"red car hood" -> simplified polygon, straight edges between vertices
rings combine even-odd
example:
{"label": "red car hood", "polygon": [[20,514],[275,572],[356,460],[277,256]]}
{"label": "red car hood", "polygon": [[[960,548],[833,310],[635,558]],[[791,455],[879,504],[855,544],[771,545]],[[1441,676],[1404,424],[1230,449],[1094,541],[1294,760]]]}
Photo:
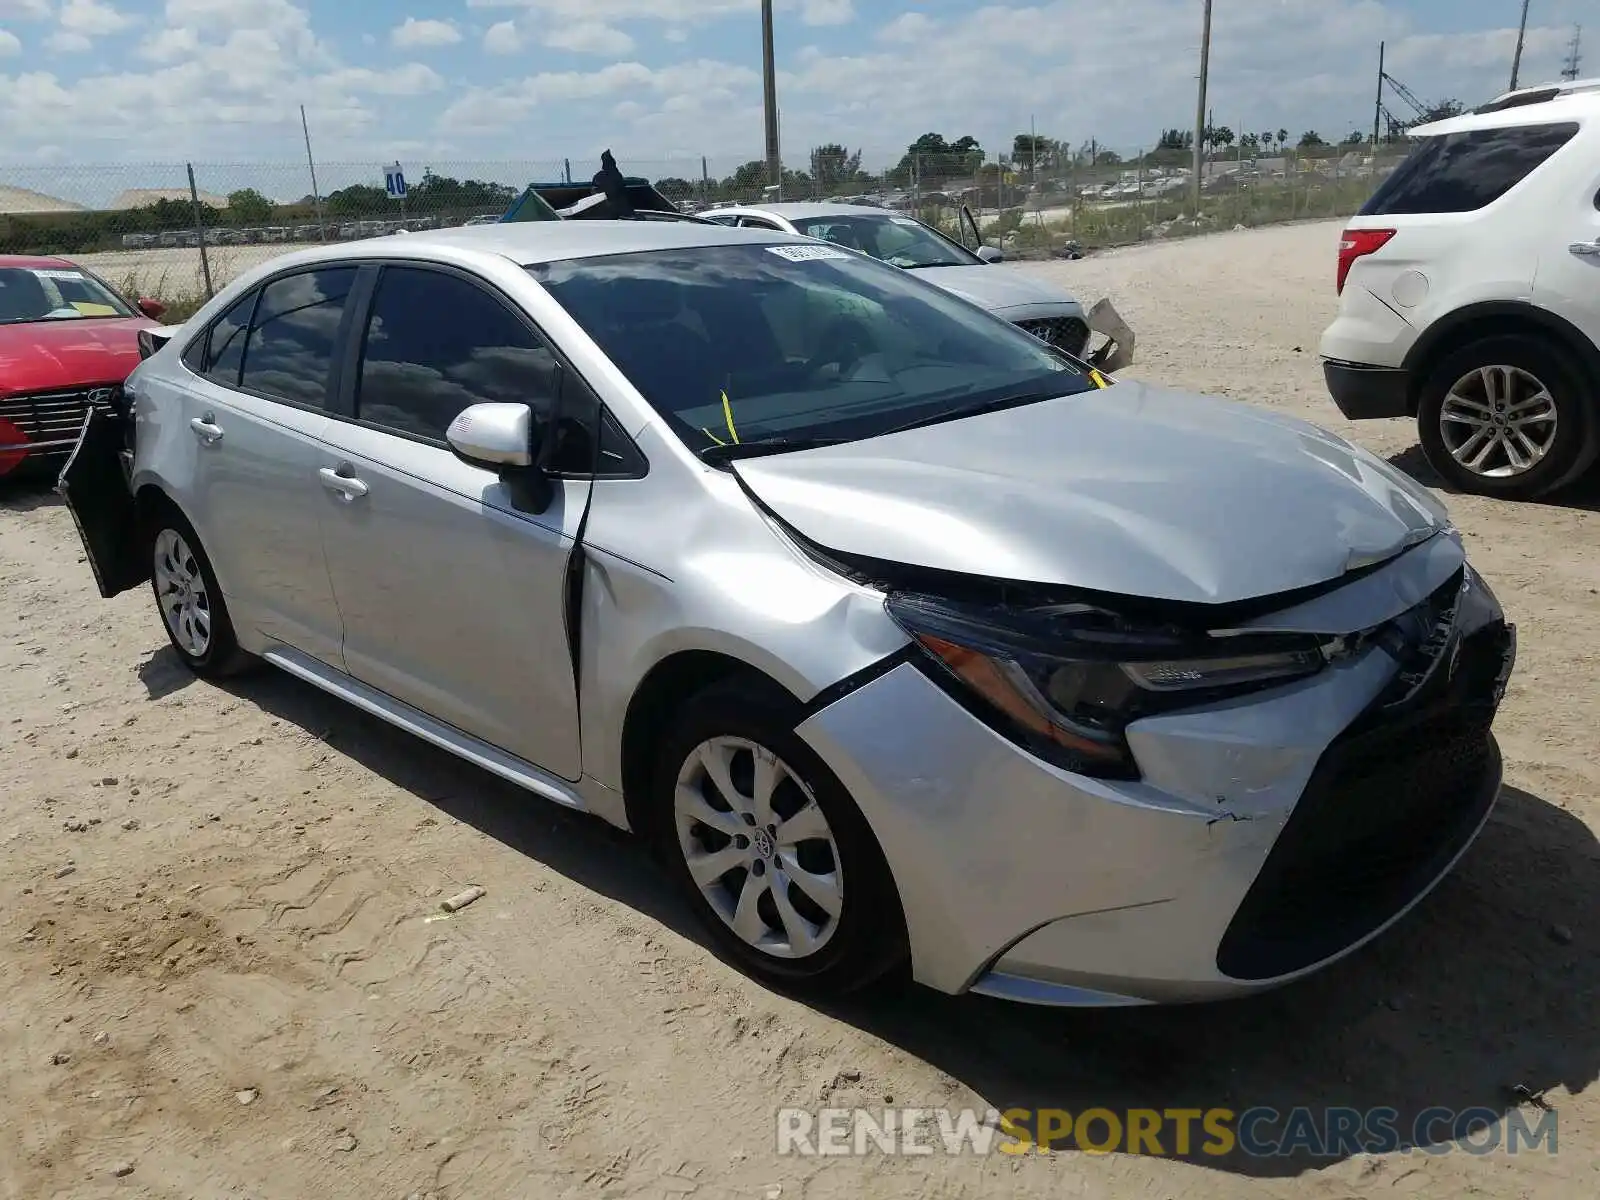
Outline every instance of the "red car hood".
{"label": "red car hood", "polygon": [[139,362],[137,331],[158,324],[144,317],[127,318],[81,318],[0,325],[0,395],[18,395],[121,382]]}

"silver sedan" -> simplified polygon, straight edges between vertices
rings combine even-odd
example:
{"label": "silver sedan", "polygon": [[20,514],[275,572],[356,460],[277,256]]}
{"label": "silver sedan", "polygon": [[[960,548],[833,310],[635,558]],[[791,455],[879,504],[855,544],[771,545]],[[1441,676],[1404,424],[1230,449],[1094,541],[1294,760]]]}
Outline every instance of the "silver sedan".
{"label": "silver sedan", "polygon": [[651,843],[718,947],[749,972],[778,985],[837,994],[903,971],[931,988],[1058,1004],[1125,1004],[1219,998],[1293,980],[1353,950],[1407,912],[1449,870],[1487,820],[1501,776],[1491,725],[1514,658],[1514,635],[1439,504],[1387,464],[1318,428],[1257,409],[1105,377],[978,307],[869,257],[792,235],[679,223],[557,222],[444,231],[308,250],[270,261],[228,287],[183,327],[151,332],[113,415],[92,414],[62,481],[104,595],[149,583],[178,658],[206,678],[268,663],[547,799],[635,831]]}

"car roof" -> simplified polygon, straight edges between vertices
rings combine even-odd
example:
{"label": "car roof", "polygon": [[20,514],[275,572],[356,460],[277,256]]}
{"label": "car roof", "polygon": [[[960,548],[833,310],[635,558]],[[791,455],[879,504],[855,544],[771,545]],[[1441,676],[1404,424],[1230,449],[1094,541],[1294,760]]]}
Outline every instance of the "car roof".
{"label": "car roof", "polygon": [[897,215],[894,211],[880,206],[832,202],[782,202],[769,204],[749,205],[733,205],[712,211],[719,214],[737,213],[752,215],[770,215],[793,221],[818,218],[871,215],[893,216]]}
{"label": "car roof", "polygon": [[1412,127],[1408,132],[1411,137],[1432,137],[1477,130],[1585,119],[1600,112],[1600,77],[1584,80],[1538,85],[1504,93],[1478,108],[1450,118]]}
{"label": "car roof", "polygon": [[438,252],[451,259],[464,251],[507,258],[523,266],[563,260],[658,250],[698,248],[727,244],[762,244],[796,240],[793,235],[772,231],[732,228],[711,223],[663,221],[585,220],[498,223],[382,236],[352,242],[332,243],[270,260],[273,265],[300,266],[333,259],[344,261],[364,258],[429,257]]}
{"label": "car roof", "polygon": [[76,265],[63,258],[51,256],[13,255],[0,255],[0,268],[45,269],[72,269]]}

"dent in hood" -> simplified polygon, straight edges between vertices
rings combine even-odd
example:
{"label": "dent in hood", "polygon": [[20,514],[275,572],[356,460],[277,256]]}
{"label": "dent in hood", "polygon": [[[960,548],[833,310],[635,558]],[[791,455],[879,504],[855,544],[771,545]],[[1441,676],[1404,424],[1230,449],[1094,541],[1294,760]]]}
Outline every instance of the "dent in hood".
{"label": "dent in hood", "polygon": [[917,277],[992,311],[999,312],[1006,310],[1031,307],[1081,310],[1081,305],[1071,293],[1057,286],[1001,265],[918,268],[912,272]]}
{"label": "dent in hood", "polygon": [[1394,557],[1449,525],[1445,509],[1429,493],[1389,464],[1312,424],[1241,404],[1124,381],[1106,389],[839,446],[737,462],[733,468],[756,498],[815,545],[844,554],[962,574],[1182,603],[1227,604],[1310,588]]}

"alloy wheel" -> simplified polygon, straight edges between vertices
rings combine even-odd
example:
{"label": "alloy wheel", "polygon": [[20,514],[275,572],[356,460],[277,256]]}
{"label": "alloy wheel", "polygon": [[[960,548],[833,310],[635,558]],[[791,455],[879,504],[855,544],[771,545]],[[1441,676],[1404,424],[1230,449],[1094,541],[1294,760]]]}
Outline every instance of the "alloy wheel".
{"label": "alloy wheel", "polygon": [[194,658],[202,658],[210,647],[212,632],[212,619],[210,599],[202,571],[194,554],[181,534],[167,527],[154,539],[153,570],[159,606],[166,624],[174,640],[184,652]]}
{"label": "alloy wheel", "polygon": [[1556,443],[1558,420],[1556,401],[1547,387],[1533,374],[1521,368],[1504,365],[1491,365],[1473,369],[1457,381],[1445,396],[1439,416],[1441,438],[1447,451],[1462,468],[1485,478],[1510,478],[1522,475],[1542,461]]}
{"label": "alloy wheel", "polygon": [[844,903],[844,882],[835,835],[811,788],[780,758],[764,746],[736,737],[714,737],[700,744],[687,757],[679,771],[674,792],[674,815],[678,845],[694,884],[719,918],[747,945],[776,959],[802,959],[818,953],[836,934]]}

